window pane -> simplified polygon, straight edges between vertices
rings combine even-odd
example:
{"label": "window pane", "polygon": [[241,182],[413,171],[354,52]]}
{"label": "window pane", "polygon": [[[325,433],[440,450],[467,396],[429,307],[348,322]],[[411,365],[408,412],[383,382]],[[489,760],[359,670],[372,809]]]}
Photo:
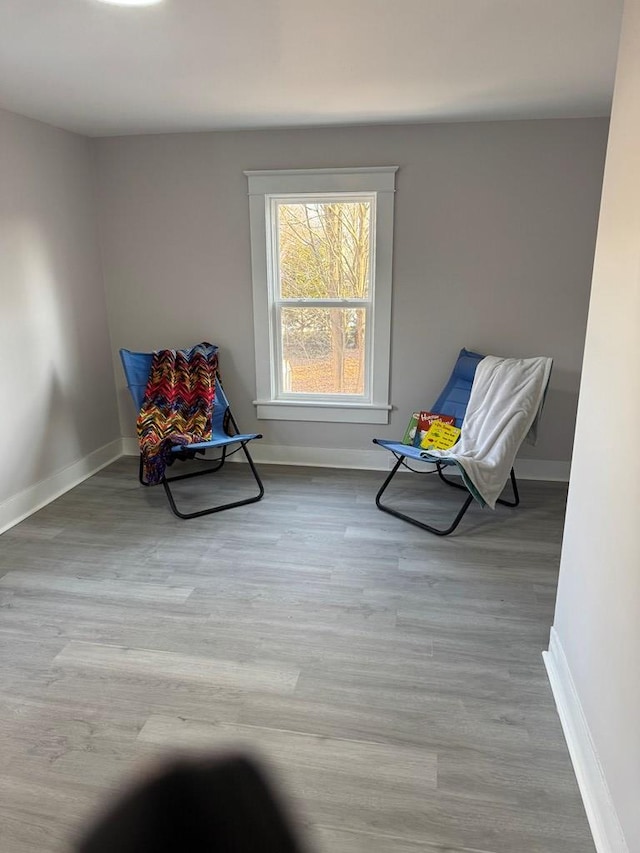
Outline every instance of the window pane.
{"label": "window pane", "polygon": [[282,388],[285,393],[364,395],[365,358],[364,360],[366,309],[353,309],[288,307],[281,310],[282,372]]}
{"label": "window pane", "polygon": [[279,233],[280,298],[316,298],[323,299],[346,298],[368,298],[370,287],[369,272],[371,201],[350,202],[277,204]]}

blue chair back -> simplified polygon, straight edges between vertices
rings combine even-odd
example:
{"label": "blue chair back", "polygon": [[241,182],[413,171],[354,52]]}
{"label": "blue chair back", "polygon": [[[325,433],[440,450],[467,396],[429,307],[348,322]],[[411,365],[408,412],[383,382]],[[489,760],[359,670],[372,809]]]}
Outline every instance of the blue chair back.
{"label": "blue chair back", "polygon": [[485,356],[463,348],[460,352],[450,378],[432,407],[433,412],[454,416],[456,420],[454,425],[461,427],[464,419],[477,366]]}
{"label": "blue chair back", "polygon": [[[137,410],[139,412],[144,401],[147,384],[153,358],[153,353],[142,353],[134,352],[124,349],[119,350],[120,355],[128,387]],[[216,375],[215,384],[215,398],[212,419],[212,435],[225,435],[224,418],[229,405],[228,400]]]}
{"label": "blue chair back", "polygon": [[124,349],[119,350],[120,355],[128,388],[130,392],[138,413],[142,407],[153,357],[153,353],[140,353],[134,352]]}

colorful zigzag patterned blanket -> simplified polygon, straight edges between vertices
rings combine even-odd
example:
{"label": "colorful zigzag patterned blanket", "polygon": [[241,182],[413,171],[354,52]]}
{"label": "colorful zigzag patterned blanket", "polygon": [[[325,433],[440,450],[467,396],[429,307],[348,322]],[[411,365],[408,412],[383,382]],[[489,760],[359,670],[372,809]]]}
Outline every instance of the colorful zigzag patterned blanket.
{"label": "colorful zigzag patterned blanket", "polygon": [[215,377],[218,363],[216,347],[208,343],[201,343],[187,350],[161,350],[154,353],[143,404],[137,419],[137,431],[143,463],[143,476],[146,483],[157,484],[163,481],[166,466],[172,462],[171,447],[210,440],[212,429],[212,414],[215,392]]}

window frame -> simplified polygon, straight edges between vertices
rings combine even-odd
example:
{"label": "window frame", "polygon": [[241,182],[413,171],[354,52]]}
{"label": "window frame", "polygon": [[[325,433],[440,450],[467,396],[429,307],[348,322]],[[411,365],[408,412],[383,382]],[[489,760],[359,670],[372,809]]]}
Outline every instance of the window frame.
{"label": "window frame", "polygon": [[[337,169],[284,170],[246,170],[249,196],[257,398],[254,402],[258,419],[355,423],[389,423],[389,396],[394,193],[396,166]],[[274,330],[278,282],[274,280],[277,269],[277,235],[273,220],[273,202],[294,202],[312,196],[319,201],[322,197],[349,201],[356,197],[373,199],[374,217],[371,233],[373,266],[370,271],[368,350],[366,357],[367,396],[285,394],[282,390],[279,376],[282,360]],[[339,300],[311,300],[318,308],[329,302],[336,307],[349,307],[346,302]],[[348,300],[349,306],[361,300]]]}
{"label": "window frame", "polygon": [[[278,401],[300,403],[321,401],[327,403],[371,403],[373,399],[371,369],[372,331],[375,302],[375,231],[377,199],[374,193],[347,193],[288,195],[266,194],[267,233],[272,238],[268,241],[267,258],[270,313],[271,357],[274,364],[272,387],[273,399]],[[370,203],[369,289],[367,298],[347,299],[292,298],[280,296],[279,220],[277,216],[278,204],[330,203],[337,201],[346,203],[364,201]],[[345,310],[351,308],[364,310],[367,320],[365,327],[365,370],[364,391],[363,395],[332,394],[306,394],[302,392],[287,392],[283,387],[283,362],[282,341],[280,336],[282,308],[311,307]]]}

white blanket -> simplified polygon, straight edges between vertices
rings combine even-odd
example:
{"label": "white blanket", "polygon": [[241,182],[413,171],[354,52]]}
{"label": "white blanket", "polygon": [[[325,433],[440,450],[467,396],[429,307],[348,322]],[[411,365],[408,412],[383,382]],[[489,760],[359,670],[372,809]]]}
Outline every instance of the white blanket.
{"label": "white blanket", "polygon": [[478,364],[459,441],[452,449],[441,451],[426,451],[421,455],[432,462],[439,458],[451,459],[457,464],[470,491],[479,502],[493,508],[507,481],[520,445],[532,428],[542,407],[552,365],[552,359],[543,357],[524,359],[511,359],[487,356]]}

